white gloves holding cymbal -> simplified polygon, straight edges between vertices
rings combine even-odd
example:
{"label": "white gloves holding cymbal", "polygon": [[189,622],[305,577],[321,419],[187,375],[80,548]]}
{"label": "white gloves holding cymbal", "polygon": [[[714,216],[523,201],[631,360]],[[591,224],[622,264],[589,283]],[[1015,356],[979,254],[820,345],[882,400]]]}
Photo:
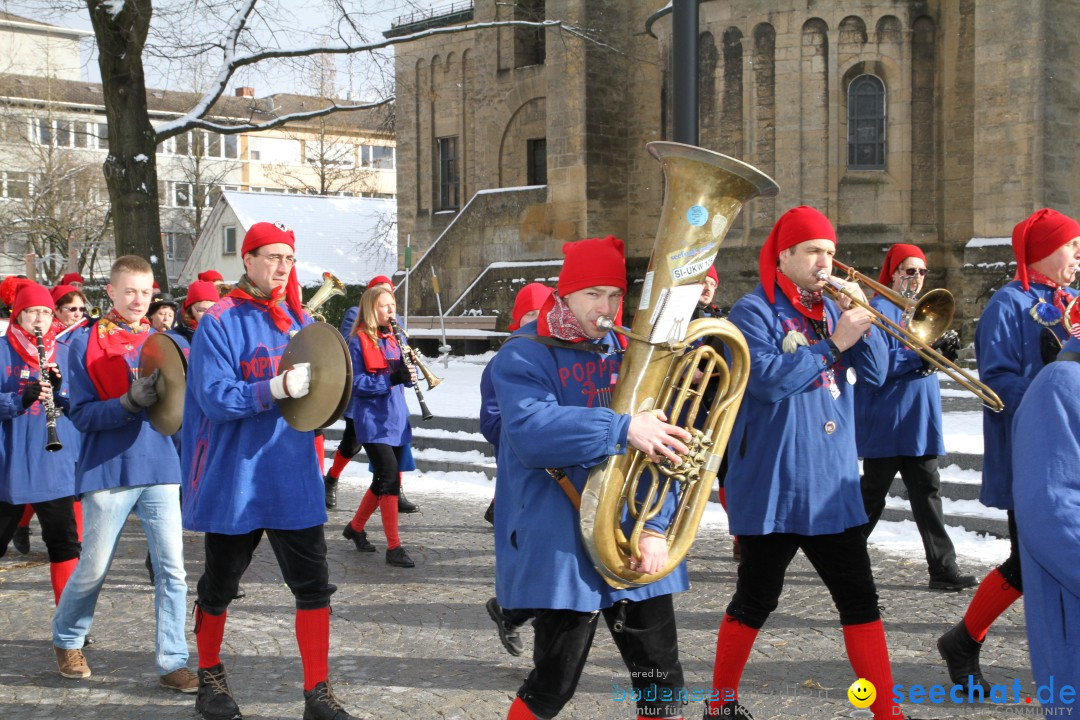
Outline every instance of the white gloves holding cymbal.
{"label": "white gloves holding cymbal", "polygon": [[279,400],[287,398],[299,398],[308,394],[310,389],[311,373],[310,363],[299,363],[284,373],[276,376],[270,380],[270,391],[273,398]]}

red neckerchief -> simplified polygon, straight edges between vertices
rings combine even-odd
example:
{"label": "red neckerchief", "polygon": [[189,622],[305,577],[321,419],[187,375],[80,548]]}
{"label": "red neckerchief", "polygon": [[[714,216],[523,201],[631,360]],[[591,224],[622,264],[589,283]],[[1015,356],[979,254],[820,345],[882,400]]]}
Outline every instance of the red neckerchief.
{"label": "red neckerchief", "polygon": [[575,343],[591,340],[585,333],[577,319],[565,301],[555,292],[549,297],[541,309],[537,321],[537,335],[554,337],[568,342]]}
{"label": "red neckerchief", "polygon": [[819,292],[810,292],[799,287],[783,274],[777,273],[776,278],[776,283],[795,309],[810,320],[815,320],[820,322],[824,320],[824,309],[823,294]]}
{"label": "red neckerchief", "polygon": [[[32,368],[38,368],[38,355],[35,336],[20,325],[15,324],[10,326],[7,336],[12,347],[27,365]],[[56,337],[55,328],[53,327],[43,334],[43,342],[47,363],[55,362],[56,346]]]}
{"label": "red neckerchief", "polygon": [[73,332],[89,323],[89,319],[84,316],[83,318],[69,326],[63,327],[57,332],[57,337],[58,339]]}
{"label": "red neckerchief", "polygon": [[274,287],[269,297],[260,297],[252,293],[257,290],[250,282],[245,282],[246,274],[234,289],[227,294],[228,297],[235,297],[247,300],[267,307],[273,322],[279,331],[286,332],[293,326],[293,319],[285,309],[284,304],[286,293],[286,287]]}
{"label": "red neckerchief", "polygon": [[[360,323],[355,331],[361,343],[362,355],[366,371],[373,373],[387,368],[388,364],[384,354],[378,343],[369,336],[364,325]],[[389,330],[377,328],[378,338],[387,339],[396,345],[393,335]]]}
{"label": "red neckerchief", "polygon": [[[1045,285],[1049,287],[1054,291],[1052,299],[1053,304],[1061,313],[1063,318],[1067,306],[1072,298],[1065,290],[1062,286],[1030,267],[1027,268],[1028,274],[1029,285],[1037,283]],[[1019,274],[1012,279],[1015,281],[1020,281]]]}
{"label": "red neckerchief", "polygon": [[124,356],[138,350],[149,336],[151,328],[148,318],[143,317],[135,325],[131,325],[113,308],[97,322],[88,342],[86,360],[88,374],[98,392],[100,399],[120,398],[130,387],[132,371]]}

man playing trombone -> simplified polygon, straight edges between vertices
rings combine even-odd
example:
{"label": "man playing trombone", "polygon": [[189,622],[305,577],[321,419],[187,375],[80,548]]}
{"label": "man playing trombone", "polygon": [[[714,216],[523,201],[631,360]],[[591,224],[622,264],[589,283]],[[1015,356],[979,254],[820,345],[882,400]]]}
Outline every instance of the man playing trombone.
{"label": "man playing trombone", "polygon": [[[933,370],[917,353],[892,336],[887,334],[888,362],[885,381],[879,388],[860,383],[856,385],[856,435],[859,454],[863,459],[862,496],[869,520],[865,532],[869,538],[885,507],[885,497],[898,471],[907,489],[912,512],[922,540],[929,569],[929,588],[933,590],[958,590],[976,585],[975,576],[961,575],[957,566],[955,549],[946,531],[941,503],[938,457],[945,453],[943,437],[939,381]],[[917,246],[896,243],[888,251],[883,262],[878,283],[893,290],[901,298],[912,304],[922,289],[927,271],[925,255]],[[898,324],[907,327],[909,314],[884,294],[879,293],[869,302],[875,309]],[[933,344],[950,361],[955,360],[958,342],[951,331]]]}

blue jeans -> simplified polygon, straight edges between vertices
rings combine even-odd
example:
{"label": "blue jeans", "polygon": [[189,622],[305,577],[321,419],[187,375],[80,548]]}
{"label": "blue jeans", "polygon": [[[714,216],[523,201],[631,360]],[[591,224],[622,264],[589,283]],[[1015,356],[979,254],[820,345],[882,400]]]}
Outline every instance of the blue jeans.
{"label": "blue jeans", "polygon": [[83,495],[84,534],[81,558],[65,588],[53,618],[53,644],[60,649],[80,649],[91,625],[98,597],[115,554],[120,534],[130,513],[134,511],[143,526],[155,571],[155,616],[156,624],[155,661],[159,675],[165,675],[187,665],[189,655],[185,635],[187,589],[183,556],[179,485],[151,485],[97,491]]}

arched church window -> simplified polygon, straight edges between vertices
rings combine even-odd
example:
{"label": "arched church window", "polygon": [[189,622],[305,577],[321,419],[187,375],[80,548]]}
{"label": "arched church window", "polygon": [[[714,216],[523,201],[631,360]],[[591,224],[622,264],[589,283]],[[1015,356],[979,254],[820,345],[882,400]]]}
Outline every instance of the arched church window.
{"label": "arched church window", "polygon": [[856,170],[885,170],[886,109],[884,83],[879,77],[870,74],[862,74],[853,79],[848,88],[848,168]]}

